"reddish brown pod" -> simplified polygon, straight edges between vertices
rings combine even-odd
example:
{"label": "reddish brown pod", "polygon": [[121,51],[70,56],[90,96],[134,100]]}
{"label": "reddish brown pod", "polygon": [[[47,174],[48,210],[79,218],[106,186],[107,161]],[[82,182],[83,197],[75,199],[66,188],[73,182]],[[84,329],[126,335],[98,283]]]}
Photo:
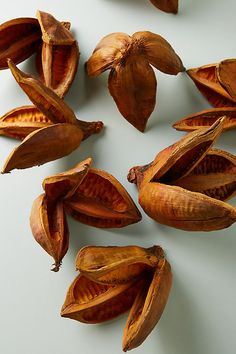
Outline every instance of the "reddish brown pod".
{"label": "reddish brown pod", "polygon": [[212,106],[220,108],[221,107],[232,107],[236,106],[236,87],[235,83],[236,75],[236,59],[226,59],[219,63],[206,65],[200,67],[187,70],[187,73],[194,82],[196,86],[202,94],[209,102]]}
{"label": "reddish brown pod", "polygon": [[37,10],[37,16],[42,32],[42,45],[37,53],[36,60],[36,64],[41,80],[45,85],[53,90],[59,97],[63,98],[69,89],[73,81],[77,71],[79,60],[79,48],[77,42],[70,31],[70,24],[67,22],[58,22],[51,14]]}
{"label": "reddish brown pod", "polygon": [[86,64],[86,68],[88,75],[93,77],[99,75],[106,70],[110,70],[108,82],[109,90],[120,112],[128,122],[140,131],[144,132],[148,120],[155,107],[157,82],[152,66],[167,74],[175,75],[184,70],[184,68],[181,60],[169,43],[161,36],[151,32],[145,31],[141,32],[137,32],[130,36],[124,33],[112,33],[103,38],[98,44]]}
{"label": "reddish brown pod", "polygon": [[139,202],[143,209],[150,217],[159,222],[166,225],[185,230],[196,231],[211,231],[221,229],[228,227],[236,221],[236,208],[224,202],[234,196],[236,192],[236,157],[224,151],[211,148],[222,131],[224,122],[224,119],[219,119],[210,127],[206,128],[202,128],[190,133],[176,143],[161,151],[156,157],[153,162],[145,166],[139,166],[131,169],[128,176],[128,181],[138,184],[139,194]]}
{"label": "reddish brown pod", "polygon": [[172,285],[172,275],[170,265],[166,259],[163,251],[160,246],[154,246],[146,249],[141,247],[136,246],[114,247],[115,246],[101,247],[87,246],[80,250],[76,258],[76,268],[81,272],[73,282],[68,290],[65,301],[61,310],[61,316],[91,324],[104,322],[114,318],[129,310],[130,312],[126,324],[123,337],[123,351],[127,351],[135,348],[142,344],[158,322],[165,308]]}
{"label": "reddish brown pod", "polygon": [[36,240],[55,261],[55,267],[53,270],[59,270],[62,259],[67,251],[68,245],[68,237],[69,233],[66,221],[65,213],[68,213],[77,220],[88,225],[101,228],[120,228],[137,222],[141,220],[141,215],[130,196],[124,188],[113,176],[106,172],[96,169],[90,167],[92,159],[90,158],[83,161],[70,170],[53,176],[47,177],[43,182],[44,193],[37,198],[33,204],[31,212],[30,221],[32,232]]}
{"label": "reddish brown pod", "polygon": [[79,146],[82,140],[86,139],[92,134],[100,132],[103,127],[103,123],[99,121],[97,122],[85,122],[77,119],[74,113],[68,105],[55,93],[41,82],[32,76],[18,69],[12,61],[8,59],[8,64],[15,79],[20,86],[35,106],[23,107],[16,108],[3,116],[0,120],[0,134],[17,138],[24,139],[20,145],[14,149],[7,159],[3,168],[2,173],[9,172],[14,169],[22,169],[42,164],[60,158],[69,154]]}

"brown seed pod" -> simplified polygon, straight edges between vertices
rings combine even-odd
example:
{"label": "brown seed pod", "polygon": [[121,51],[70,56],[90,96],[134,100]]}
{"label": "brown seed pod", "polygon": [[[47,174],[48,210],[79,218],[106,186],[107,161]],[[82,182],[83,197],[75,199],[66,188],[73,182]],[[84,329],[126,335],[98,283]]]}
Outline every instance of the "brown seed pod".
{"label": "brown seed pod", "polygon": [[36,52],[41,42],[41,33],[39,24],[37,19],[31,18],[17,18],[6,22],[0,25],[0,35],[1,39],[0,46],[0,69],[8,69],[8,65],[7,61],[10,57],[16,64],[23,61],[29,57],[35,52]]}
{"label": "brown seed pod", "polygon": [[223,126],[223,130],[228,130],[236,128],[236,107],[225,107],[221,108],[214,108],[201,111],[185,117],[178,121],[173,124],[173,127],[178,130],[185,131],[189,132],[201,128],[211,126],[218,119],[223,116],[225,117]]}
{"label": "brown seed pod", "polygon": [[[115,247],[97,247],[89,246],[82,249],[77,255],[76,264],[82,272],[72,283],[67,293],[65,301],[61,311],[62,316],[77,320],[81,322],[90,323],[100,323],[114,318],[131,308],[129,316],[125,327],[123,339],[123,351],[130,350],[140,345],[150,333],[159,320],[162,314],[168,299],[172,283],[172,277],[171,268],[164,256],[164,252],[160,246],[156,246],[146,249],[137,246]],[[145,271],[141,266],[141,264],[146,265]]]}
{"label": "brown seed pod", "polygon": [[43,35],[43,43],[40,49],[37,53],[36,60],[36,66],[40,76],[41,81],[48,87],[52,89],[59,97],[63,98],[69,89],[73,81],[76,74],[79,61],[79,51],[78,44],[69,30],[70,26],[67,22],[62,23],[58,21],[51,15],[38,10],[37,15]]}
{"label": "brown seed pod", "polygon": [[[23,142],[11,153],[6,162],[3,169],[2,173],[9,172],[15,168],[21,169],[39,165],[60,158],[69,154],[79,146],[81,142],[93,134],[99,133],[103,127],[103,123],[99,121],[97,122],[86,122],[77,119],[74,113],[67,104],[50,89],[46,87],[43,83],[18,69],[9,58],[8,64],[17,82],[26,93],[36,107],[26,108],[23,107],[7,113],[0,122],[0,134],[20,138],[24,138]],[[25,135],[28,131],[32,131],[29,135]],[[42,123],[38,124],[38,120],[44,121]]]}
{"label": "brown seed pod", "polygon": [[215,150],[210,150],[213,144],[222,131],[224,119],[219,119],[209,128],[202,128],[190,133],[173,145],[160,152],[152,163],[143,167],[136,167],[131,170],[128,176],[129,181],[137,183],[139,190],[139,203],[147,214],[158,222],[174,227],[185,230],[198,231],[211,231],[226,228],[236,221],[236,209],[222,201],[232,197],[236,191],[235,157],[223,151]]}
{"label": "brown seed pod", "polygon": [[120,284],[129,282],[139,277],[148,269],[155,268],[164,256],[163,250],[159,246],[155,246],[146,249],[141,247],[135,246],[116,247],[116,246],[101,247],[97,246],[86,246],[79,251],[76,258],[76,269],[80,271],[81,274],[97,283],[110,284]]}
{"label": "brown seed pod", "polygon": [[154,66],[159,70],[165,73],[175,75],[184,70],[182,62],[169,43],[162,37],[156,34],[146,31],[142,32],[137,32],[130,36],[124,33],[113,33],[105,37],[100,41],[86,64],[86,69],[89,76],[97,76],[106,70],[111,69],[108,84],[110,92],[116,103],[118,108],[125,119],[135,127],[142,132],[144,131],[149,117],[155,107],[156,95],[156,80],[154,72],[150,64]]}
{"label": "brown seed pod", "polygon": [[[44,244],[40,240],[44,237],[39,238],[37,229],[34,225],[42,225],[42,218],[37,207],[39,203],[38,200],[46,200],[51,206],[50,211],[51,223],[56,225],[64,223],[64,215],[60,214],[63,220],[57,220],[58,216],[53,207],[57,208],[58,202],[62,203],[63,212],[68,212],[77,219],[86,224],[97,227],[110,227],[114,228],[123,227],[141,220],[141,215],[130,196],[121,184],[111,175],[104,171],[89,168],[93,159],[89,158],[78,164],[73,168],[65,172],[45,178],[43,182],[43,188],[45,192],[42,196],[37,199],[32,208],[31,217],[32,232],[35,238],[50,255],[57,253],[57,249],[53,251],[49,248],[44,247]],[[155,256],[151,257],[153,251],[148,249],[146,257],[148,262],[152,263]],[[162,253],[157,247],[154,254]],[[68,144],[68,139],[65,139],[65,143]],[[72,127],[77,126],[67,124]],[[55,127],[58,125],[53,125],[50,127]],[[65,124],[59,124],[60,127]],[[56,214],[56,219],[53,218]]]}
{"label": "brown seed pod", "polygon": [[35,239],[44,249],[48,254],[52,256],[55,262],[54,266],[52,270],[57,272],[60,267],[62,259],[66,253],[68,249],[69,237],[69,233],[65,215],[62,201],[53,202],[44,194],[38,197],[34,202],[32,208],[30,219],[30,223],[33,235]]}
{"label": "brown seed pod", "polygon": [[73,195],[65,200],[65,206],[67,211],[72,217],[81,222],[95,227],[104,228],[123,227],[141,220],[141,215],[128,193],[120,183],[110,174],[104,171],[91,168]]}
{"label": "brown seed pod", "polygon": [[159,9],[168,13],[172,13],[177,14],[178,12],[178,0],[150,0],[152,4],[158,8]]}
{"label": "brown seed pod", "polygon": [[209,102],[212,106],[220,108],[221,107],[234,107],[236,104],[236,100],[224,87],[221,83],[221,78],[219,81],[219,74],[218,70],[221,65],[220,63],[218,64],[213,64],[207,65],[197,68],[187,70],[187,73],[194,82],[196,86],[202,94]]}

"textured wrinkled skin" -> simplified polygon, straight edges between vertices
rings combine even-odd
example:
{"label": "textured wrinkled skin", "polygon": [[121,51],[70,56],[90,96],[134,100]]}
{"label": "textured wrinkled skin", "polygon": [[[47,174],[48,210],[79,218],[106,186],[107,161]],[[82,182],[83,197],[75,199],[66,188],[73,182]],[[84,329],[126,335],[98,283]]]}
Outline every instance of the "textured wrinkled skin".
{"label": "textured wrinkled skin", "polygon": [[214,108],[201,111],[185,117],[178,121],[173,124],[173,128],[177,130],[190,132],[191,131],[201,128],[210,126],[215,123],[217,119],[223,116],[225,117],[223,126],[223,130],[230,130],[236,128],[236,107],[224,107],[222,108]]}
{"label": "textured wrinkled skin", "polygon": [[168,13],[178,14],[178,0],[150,0],[153,5],[155,6],[159,9]]}
{"label": "textured wrinkled skin", "polygon": [[235,196],[236,189],[236,157],[222,150],[211,149],[213,144],[223,130],[224,118],[218,120],[210,127],[206,128],[202,128],[190,133],[176,143],[160,152],[156,157],[152,163],[143,167],[135,167],[130,170],[128,177],[129,181],[137,184],[139,191],[139,202],[143,209],[150,217],[159,222],[166,225],[185,230],[194,231],[210,231],[222,229],[228,227],[236,221],[236,208],[231,206],[223,201]]}
{"label": "textured wrinkled skin", "polygon": [[32,55],[39,47],[41,43],[41,33],[39,24],[37,20],[33,18],[17,18],[6,22],[0,25],[0,69],[8,69],[8,65],[7,62],[8,58],[12,59],[16,65],[17,64],[23,61]]}
{"label": "textured wrinkled skin", "polygon": [[187,70],[187,73],[194,82],[196,86],[204,97],[205,97],[212,106],[217,108],[224,107],[232,107],[236,106],[236,101],[225,89],[221,84],[218,77],[217,72],[218,64],[211,64],[200,67]]}
{"label": "textured wrinkled skin", "polygon": [[103,38],[98,44],[86,64],[86,69],[89,76],[97,76],[106,70],[111,69],[108,82],[109,90],[119,110],[126,120],[143,133],[148,120],[155,107],[156,97],[156,80],[152,65],[162,72],[174,75],[185,70],[181,60],[167,41],[162,37],[147,30],[142,32],[137,32],[130,36],[124,33],[113,33]]}

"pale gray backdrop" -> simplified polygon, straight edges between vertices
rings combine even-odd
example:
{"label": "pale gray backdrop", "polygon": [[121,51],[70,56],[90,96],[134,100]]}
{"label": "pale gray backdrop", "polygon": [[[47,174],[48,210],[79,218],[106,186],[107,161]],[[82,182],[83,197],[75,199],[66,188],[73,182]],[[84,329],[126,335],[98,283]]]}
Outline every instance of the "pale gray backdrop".
{"label": "pale gray backdrop", "polygon": [[[151,117],[145,134],[141,134],[122,118],[107,90],[107,73],[95,79],[88,79],[84,73],[83,65],[99,40],[108,33],[119,31],[131,33],[142,30],[148,30],[161,34],[172,44],[187,68],[215,62],[236,56],[236,26],[235,19],[236,5],[235,0],[180,0],[179,16],[169,15],[157,10],[148,0],[94,0],[38,1],[26,0],[22,2],[12,0],[4,2],[0,16],[0,23],[15,17],[34,16],[37,9],[50,12],[61,20],[71,21],[73,30],[80,44],[81,58],[78,74],[66,100],[82,120],[103,120],[106,126],[104,133],[89,139],[75,152],[67,157],[43,166],[0,176],[0,236],[1,240],[0,253],[1,284],[0,305],[0,353],[5,354],[94,354],[120,354],[122,337],[126,316],[102,325],[84,325],[68,319],[62,319],[59,314],[68,286],[75,276],[74,259],[79,248],[87,244],[104,245],[121,245],[136,244],[148,247],[154,244],[162,245],[173,268],[174,282],[170,298],[162,319],[146,341],[135,353],[164,354],[234,354],[236,345],[236,256],[236,225],[223,231],[208,233],[194,233],[176,230],[157,224],[145,215],[141,223],[118,230],[100,230],[80,224],[70,219],[70,248],[64,260],[61,271],[57,274],[50,272],[51,259],[33,239],[29,225],[29,217],[32,201],[42,192],[41,183],[44,177],[68,169],[80,160],[92,155],[94,159],[94,166],[109,171],[121,181],[137,202],[136,186],[128,184],[126,177],[128,169],[134,165],[148,163],[159,150],[179,139],[183,134],[172,129],[171,124],[183,116],[210,107],[184,73],[174,77],[156,72],[158,79],[158,103]],[[0,71],[0,115],[17,106],[29,104],[29,100],[16,84],[9,71]],[[224,134],[216,145],[236,154],[235,139],[235,130]],[[18,142],[5,138],[0,138],[0,166]],[[23,70],[32,71],[33,59],[20,65]]]}

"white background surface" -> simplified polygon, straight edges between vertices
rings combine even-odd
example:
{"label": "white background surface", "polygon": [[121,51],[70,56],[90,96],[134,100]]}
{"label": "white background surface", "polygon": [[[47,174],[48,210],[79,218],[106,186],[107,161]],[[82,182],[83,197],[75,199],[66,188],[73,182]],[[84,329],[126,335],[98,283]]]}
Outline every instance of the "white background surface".
{"label": "white background surface", "polygon": [[[126,315],[112,322],[101,325],[84,325],[68,319],[62,319],[59,314],[68,286],[76,275],[74,268],[74,259],[79,248],[87,244],[106,245],[122,245],[135,244],[147,247],[157,244],[162,245],[173,268],[174,282],[170,298],[161,321],[142,346],[136,349],[134,353],[163,354],[235,354],[236,342],[236,256],[236,225],[222,231],[207,233],[193,233],[169,228],[156,223],[143,214],[143,222],[118,230],[100,230],[69,220],[70,232],[70,247],[59,273],[50,272],[52,260],[33,239],[29,225],[29,215],[33,200],[42,192],[41,183],[44,177],[67,169],[88,156],[94,157],[94,166],[109,171],[121,181],[137,202],[137,189],[126,181],[127,172],[133,165],[144,164],[152,160],[157,152],[180,138],[183,134],[171,128],[171,124],[183,116],[209,107],[208,103],[203,99],[185,73],[174,77],[156,72],[158,79],[158,104],[150,119],[145,134],[138,132],[121,117],[107,89],[107,73],[95,79],[88,79],[84,73],[83,66],[97,43],[106,34],[117,31],[131,33],[141,30],[149,30],[160,34],[168,40],[182,59],[186,68],[194,67],[236,56],[236,26],[235,19],[236,5],[235,0],[180,0],[179,16],[169,15],[157,10],[148,0],[94,0],[38,1],[26,0],[22,1],[5,1],[0,14],[0,23],[15,17],[35,16],[36,9],[51,12],[57,19],[70,21],[80,45],[81,57],[78,75],[66,99],[79,117],[85,120],[103,120],[107,128],[102,135],[91,137],[76,151],[70,156],[45,165],[0,176],[0,235],[1,239],[0,254],[1,291],[0,296],[0,354],[66,354],[121,353],[121,344]],[[9,71],[0,71],[0,115],[17,106],[29,104],[29,100],[16,84]],[[221,136],[217,146],[236,154],[234,130]],[[1,167],[10,152],[19,142],[1,137],[0,142],[0,163]],[[23,70],[32,72],[33,59],[20,65]]]}

